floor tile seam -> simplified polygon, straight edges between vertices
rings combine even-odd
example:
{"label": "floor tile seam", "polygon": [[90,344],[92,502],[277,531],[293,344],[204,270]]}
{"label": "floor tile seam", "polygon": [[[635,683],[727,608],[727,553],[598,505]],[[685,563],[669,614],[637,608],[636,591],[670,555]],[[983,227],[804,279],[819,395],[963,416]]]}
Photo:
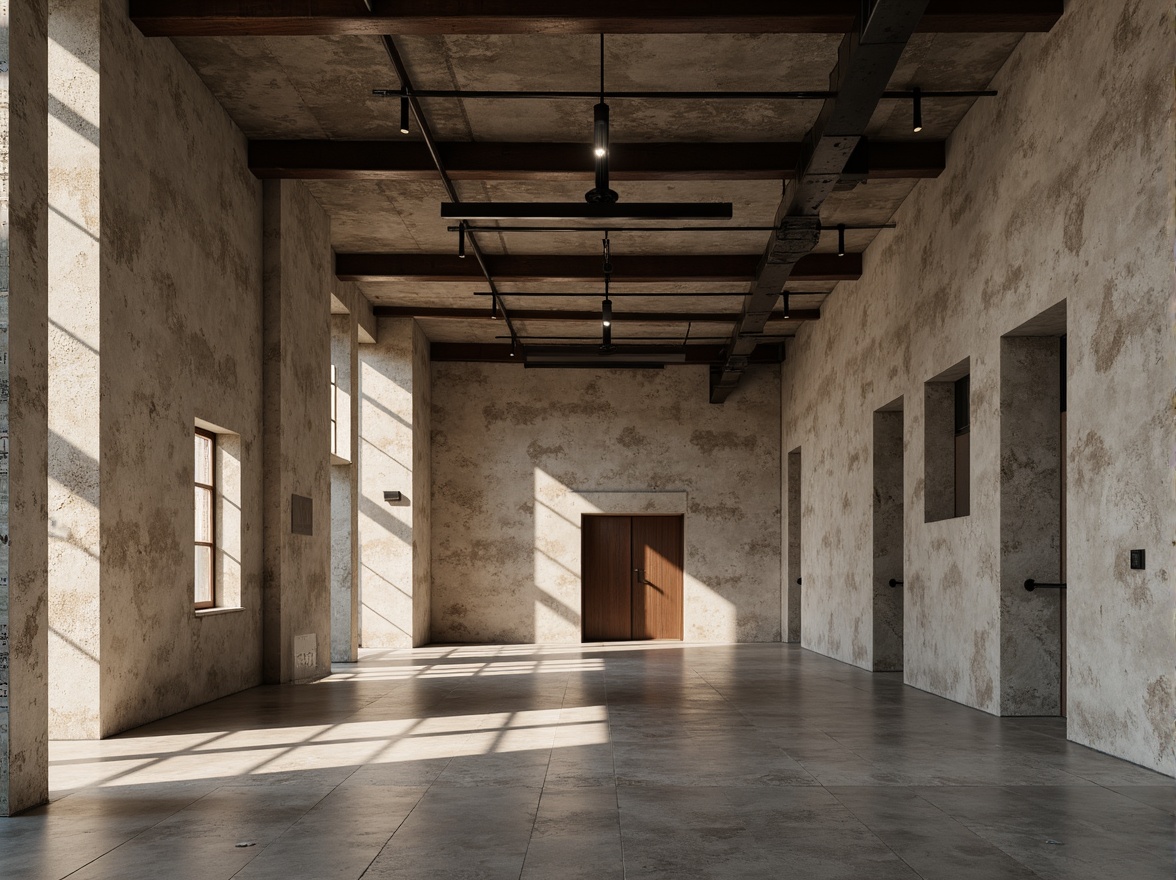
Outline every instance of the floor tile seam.
{"label": "floor tile seam", "polygon": [[851,816],[875,839],[888,851],[890,852],[917,877],[926,880],[926,876],[904,858],[872,828],[849,806],[845,803],[828,787],[822,784],[822,787],[829,796]]}
{"label": "floor tile seam", "polygon": [[411,808],[392,831],[376,853],[358,876],[356,880],[361,880],[370,870],[372,866],[381,856],[396,835],[409,819],[434,786],[436,781],[454,759],[450,756],[441,772],[429,782],[425,789],[414,803]]}
{"label": "floor tile seam", "polygon": [[60,880],[66,880],[108,855],[133,842],[159,825],[210,796],[224,786],[216,786],[193,800],[162,817],[116,845],[98,855],[61,877]]}
{"label": "floor tile seam", "polygon": [[[555,746],[553,737],[552,745],[548,750],[548,757],[543,780],[540,786],[539,798],[536,804],[535,813],[520,867],[519,874],[519,880],[521,880],[525,871],[526,862],[534,836],[539,813],[543,802],[543,796],[545,792]],[[565,678],[564,694],[561,698],[561,712],[566,701],[568,688],[570,687],[570,676]]]}
{"label": "floor tile seam", "polygon": [[616,751],[612,733],[612,714],[610,710],[610,702],[608,684],[608,663],[605,662],[601,671],[607,724],[609,733],[609,753],[612,766],[613,790],[616,807],[618,844],[621,858],[622,880],[627,879],[627,866],[625,853],[624,836],[622,828],[622,819],[616,763]]}

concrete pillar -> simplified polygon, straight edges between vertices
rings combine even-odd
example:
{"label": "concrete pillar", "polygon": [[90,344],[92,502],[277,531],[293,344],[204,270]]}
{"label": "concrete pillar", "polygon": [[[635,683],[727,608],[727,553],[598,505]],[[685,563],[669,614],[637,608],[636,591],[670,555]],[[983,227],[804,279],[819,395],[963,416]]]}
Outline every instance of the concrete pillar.
{"label": "concrete pillar", "polygon": [[44,0],[0,4],[0,202],[0,536],[0,726],[0,816],[11,815],[48,801],[48,680],[46,439],[47,355],[47,10]]}
{"label": "concrete pillar", "polygon": [[334,371],[334,437],[331,473],[331,657],[332,662],[354,662],[358,659],[359,609],[358,472],[355,442],[358,437],[359,412],[358,405],[358,315],[353,308],[348,314],[332,314],[331,319],[331,360]]}
{"label": "concrete pillar", "polygon": [[[431,389],[429,343],[413,319],[381,319],[378,323],[377,343],[360,350],[360,463],[361,645],[368,647],[403,647],[427,644],[430,634],[431,567],[430,562],[431,477],[430,430]],[[400,501],[385,502],[385,491],[400,491]]]}
{"label": "concrete pillar", "polygon": [[49,329],[48,471],[49,475],[49,602],[50,730],[55,738],[84,739],[101,737],[100,479],[99,470],[102,429],[100,394],[101,193],[100,62],[102,15],[100,0],[51,0],[49,7],[49,128]]}
{"label": "concrete pillar", "polygon": [[330,668],[330,327],[330,294],[333,283],[333,263],[329,245],[329,219],[304,185],[294,181],[266,181],[263,188],[264,275],[263,280],[264,358],[263,449],[264,471],[263,679],[269,683],[309,680],[329,674]]}
{"label": "concrete pillar", "polygon": [[1061,596],[1058,589],[1024,590],[1026,578],[1047,582],[1060,581],[1061,500],[1060,457],[1061,453],[1059,361],[1061,340],[1051,337],[1010,337],[1001,339],[1001,435],[1000,548],[1001,572],[1000,629],[1000,703],[1002,715],[1059,715],[1061,710]]}

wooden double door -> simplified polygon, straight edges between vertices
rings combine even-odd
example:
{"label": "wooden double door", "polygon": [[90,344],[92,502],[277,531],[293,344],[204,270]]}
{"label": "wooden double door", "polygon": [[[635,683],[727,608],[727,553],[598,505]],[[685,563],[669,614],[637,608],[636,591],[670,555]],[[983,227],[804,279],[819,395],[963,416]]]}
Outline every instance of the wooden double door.
{"label": "wooden double door", "polygon": [[659,639],[683,639],[683,571],[684,549],[682,516],[631,516],[585,515],[582,522],[582,638],[584,642]]}

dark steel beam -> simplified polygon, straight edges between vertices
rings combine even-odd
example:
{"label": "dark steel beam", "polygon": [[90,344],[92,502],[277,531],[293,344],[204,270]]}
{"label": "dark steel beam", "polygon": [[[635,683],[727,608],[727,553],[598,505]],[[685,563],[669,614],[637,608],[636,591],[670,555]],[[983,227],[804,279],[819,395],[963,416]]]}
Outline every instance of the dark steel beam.
{"label": "dark steel beam", "polygon": [[[722,4],[707,0],[679,0],[673,4],[657,0],[588,0],[487,0],[474,4],[457,0],[372,0],[370,12],[365,0],[130,0],[130,18],[146,36],[217,36],[475,34],[539,33],[560,34],[633,33],[848,33],[862,0],[731,0]],[[969,33],[996,32],[1040,32],[1049,30],[1062,14],[1063,0],[932,0],[918,28],[922,32]]]}
{"label": "dark steel beam", "polygon": [[[435,362],[464,362],[519,363],[519,358],[511,358],[511,345],[503,343],[450,343],[432,342],[431,347],[431,360]],[[676,365],[713,365],[722,361],[723,347],[719,345],[692,344],[656,346],[651,345],[629,346],[616,346],[625,355],[647,356],[659,354],[670,355],[685,355],[685,362],[679,361]],[[752,362],[759,364],[778,364],[784,360],[784,346],[780,343],[760,346],[753,355]],[[603,368],[609,366],[608,362],[602,361],[598,365]],[[591,357],[591,353],[585,353],[585,360]]]}
{"label": "dark steel beam", "polygon": [[[424,142],[411,140],[363,141],[280,140],[249,143],[249,167],[257,178],[364,180],[436,180],[437,169]],[[802,150],[800,143],[657,143],[653,144],[610,144],[610,177],[615,180],[782,180],[794,178]],[[577,143],[473,143],[449,142],[434,144],[451,180],[589,181],[594,177],[589,145]],[[945,141],[869,142],[863,169],[866,179],[936,178],[945,168]]]}
{"label": "dark steel beam", "polygon": [[[738,317],[737,313],[725,312],[690,313],[686,312],[627,312],[614,306],[613,321],[619,323],[627,322],[670,323],[734,323]],[[449,308],[398,306],[377,306],[372,309],[376,317],[401,317],[492,320],[487,308]],[[602,319],[600,310],[578,311],[547,309],[511,309],[511,316],[514,321],[598,322]],[[791,309],[787,319],[782,311],[774,313],[768,319],[774,321],[814,321],[820,319],[820,311],[816,309]]]}
{"label": "dark steel beam", "polygon": [[[613,256],[613,283],[748,282],[755,278],[759,254],[714,255],[669,255],[629,255]],[[340,280],[367,283],[386,281],[422,283],[435,282],[479,282],[485,276],[476,261],[461,259],[453,254],[342,254],[336,254],[336,275]],[[485,255],[487,271],[498,282],[573,282],[602,280],[600,257],[584,255]],[[835,253],[808,254],[798,262],[792,277],[809,281],[857,280],[862,273],[861,253],[851,253],[839,258]]]}
{"label": "dark steel beam", "polygon": [[826,100],[804,141],[807,146],[794,179],[787,183],[774,221],[777,231],[773,233],[757,266],[756,274],[729,343],[725,363],[711,373],[711,403],[723,403],[737,385],[767,321],[790,278],[818,244],[821,228],[820,209],[861,150],[861,141],[903,53],[928,6],[929,0],[877,0],[860,8],[867,14],[841,42],[837,65],[830,75],[829,84],[836,97]]}

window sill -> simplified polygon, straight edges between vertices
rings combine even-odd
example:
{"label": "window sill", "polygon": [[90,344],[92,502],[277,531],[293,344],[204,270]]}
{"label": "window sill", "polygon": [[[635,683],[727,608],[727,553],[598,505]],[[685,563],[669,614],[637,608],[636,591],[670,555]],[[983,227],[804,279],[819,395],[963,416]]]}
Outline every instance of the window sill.
{"label": "window sill", "polygon": [[246,610],[242,607],[212,607],[214,608],[197,609],[193,612],[199,618],[219,615],[240,612]]}

